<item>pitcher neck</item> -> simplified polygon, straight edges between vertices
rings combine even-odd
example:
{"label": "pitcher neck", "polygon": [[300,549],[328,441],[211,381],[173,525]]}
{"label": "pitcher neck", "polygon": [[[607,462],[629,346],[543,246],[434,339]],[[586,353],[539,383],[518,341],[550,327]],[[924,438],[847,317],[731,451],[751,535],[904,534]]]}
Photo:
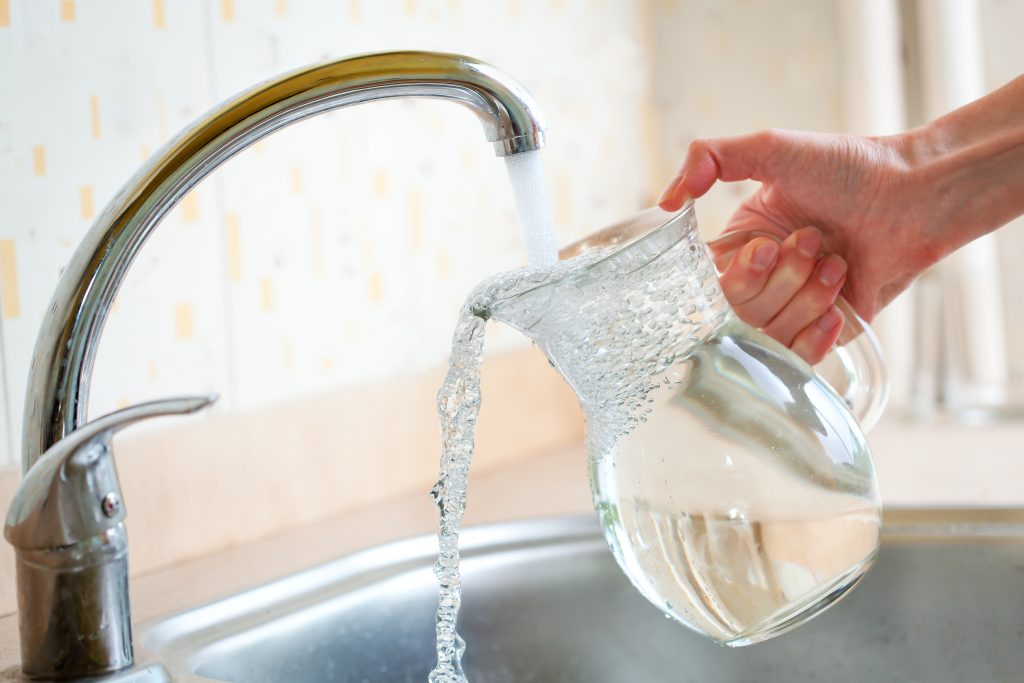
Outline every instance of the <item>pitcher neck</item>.
{"label": "pitcher neck", "polygon": [[514,297],[504,299],[491,309],[492,316],[517,328],[533,340],[576,391],[582,403],[614,401],[662,379],[674,364],[682,362],[692,349],[702,343],[733,315],[721,289],[710,253],[697,234],[695,221],[681,214],[670,223],[620,249],[580,257],[581,263],[563,265],[566,272]]}

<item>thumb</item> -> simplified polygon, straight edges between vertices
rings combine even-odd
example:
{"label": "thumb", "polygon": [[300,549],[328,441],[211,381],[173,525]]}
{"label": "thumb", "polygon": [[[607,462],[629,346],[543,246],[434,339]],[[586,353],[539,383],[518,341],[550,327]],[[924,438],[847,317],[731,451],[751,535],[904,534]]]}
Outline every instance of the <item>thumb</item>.
{"label": "thumb", "polygon": [[669,211],[678,210],[689,199],[703,196],[717,180],[732,181],[751,179],[770,182],[774,177],[774,161],[778,149],[784,141],[785,134],[775,131],[762,131],[754,134],[732,137],[694,140],[691,144],[681,170],[665,191],[659,201],[659,207]]}

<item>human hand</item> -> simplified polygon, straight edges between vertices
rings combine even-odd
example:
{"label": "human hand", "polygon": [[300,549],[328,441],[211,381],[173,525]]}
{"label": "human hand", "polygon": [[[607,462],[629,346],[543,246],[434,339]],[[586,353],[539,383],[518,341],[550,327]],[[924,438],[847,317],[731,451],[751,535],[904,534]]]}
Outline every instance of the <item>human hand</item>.
{"label": "human hand", "polygon": [[[694,141],[679,174],[664,193],[660,205],[667,210],[678,210],[687,198],[702,197],[716,181],[759,180],[763,185],[737,209],[725,231],[762,230],[783,240],[776,262],[763,271],[754,268],[753,254],[760,248],[771,249],[758,238],[739,251],[723,275],[728,297],[735,303],[761,284],[750,305],[737,308],[740,315],[784,343],[793,344],[803,331],[795,326],[806,321],[812,311],[820,309],[832,285],[815,285],[811,274],[823,269],[831,272],[847,265],[844,294],[854,309],[868,321],[940,255],[921,234],[933,218],[929,190],[911,172],[911,146],[906,137],[873,138],[766,130],[752,135]],[[800,260],[795,255],[800,237],[813,242],[817,233],[818,245],[811,257],[809,245]],[[811,299],[811,305],[800,316],[796,312]],[[800,346],[811,357],[810,346],[801,340]],[[816,264],[820,253],[833,255]],[[820,232],[803,230],[814,225]],[[835,315],[826,307],[821,314]]]}
{"label": "human hand", "polygon": [[[679,174],[665,192],[659,205],[670,212],[679,209],[687,198],[702,197],[716,181],[759,180],[762,186],[732,216],[725,232],[762,230],[784,240],[776,253],[761,239],[752,240],[731,258],[719,256],[725,292],[741,314],[809,359],[815,358],[829,333],[809,341],[810,328],[798,328],[816,312],[823,328],[839,312],[823,306],[835,294],[817,275],[841,268],[836,256],[848,266],[842,295],[860,316],[868,321],[927,268],[957,248],[1024,214],[1024,124],[1018,114],[1024,106],[1024,75],[997,90],[926,125],[897,136],[872,138],[768,130],[745,136],[694,141]],[[820,253],[829,254],[812,265],[806,253],[797,258],[797,244],[807,225],[821,230]],[[761,268],[756,253],[770,265]]]}
{"label": "human hand", "polygon": [[781,243],[772,237],[757,236],[744,243],[737,242],[733,233],[709,244],[717,266],[722,273],[720,280],[723,292],[739,317],[787,346],[812,365],[820,362],[837,341],[844,327],[844,317],[834,304],[846,277],[846,262],[837,255],[820,256],[822,235],[815,227],[806,227],[795,231]]}

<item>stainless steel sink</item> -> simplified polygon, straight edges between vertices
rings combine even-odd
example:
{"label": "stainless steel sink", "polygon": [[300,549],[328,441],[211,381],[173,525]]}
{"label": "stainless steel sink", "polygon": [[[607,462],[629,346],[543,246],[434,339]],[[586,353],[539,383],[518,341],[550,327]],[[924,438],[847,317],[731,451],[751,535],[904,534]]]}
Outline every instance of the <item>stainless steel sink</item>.
{"label": "stainless steel sink", "polygon": [[[464,660],[471,683],[584,681],[600,683],[825,681],[948,682],[1024,681],[1024,511],[898,512],[887,514],[882,553],[875,568],[846,600],[810,624],[769,642],[738,650],[722,648],[670,621],[645,601],[619,572],[592,517],[550,519],[471,529],[464,534],[464,600],[459,629],[469,643]],[[424,682],[434,661],[433,617],[437,593],[431,569],[437,540],[426,536],[369,550],[239,595],[143,627],[143,642],[179,680],[235,681],[239,683]]]}

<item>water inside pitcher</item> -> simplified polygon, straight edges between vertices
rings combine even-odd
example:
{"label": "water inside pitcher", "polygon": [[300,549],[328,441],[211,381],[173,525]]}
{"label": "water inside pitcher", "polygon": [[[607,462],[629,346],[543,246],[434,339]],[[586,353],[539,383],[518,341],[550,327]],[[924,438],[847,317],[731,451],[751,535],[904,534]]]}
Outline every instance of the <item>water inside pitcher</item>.
{"label": "water inside pitcher", "polygon": [[881,512],[873,465],[862,428],[842,397],[798,356],[737,318],[722,293],[710,254],[698,237],[692,202],[676,215],[649,209],[625,230],[620,227],[601,239],[586,268],[498,301],[488,313],[531,337],[577,394],[584,412],[592,494],[606,539],[622,570],[642,594],[670,617],[714,640],[737,647],[778,635],[822,611],[852,588],[873,563],[879,544]]}

